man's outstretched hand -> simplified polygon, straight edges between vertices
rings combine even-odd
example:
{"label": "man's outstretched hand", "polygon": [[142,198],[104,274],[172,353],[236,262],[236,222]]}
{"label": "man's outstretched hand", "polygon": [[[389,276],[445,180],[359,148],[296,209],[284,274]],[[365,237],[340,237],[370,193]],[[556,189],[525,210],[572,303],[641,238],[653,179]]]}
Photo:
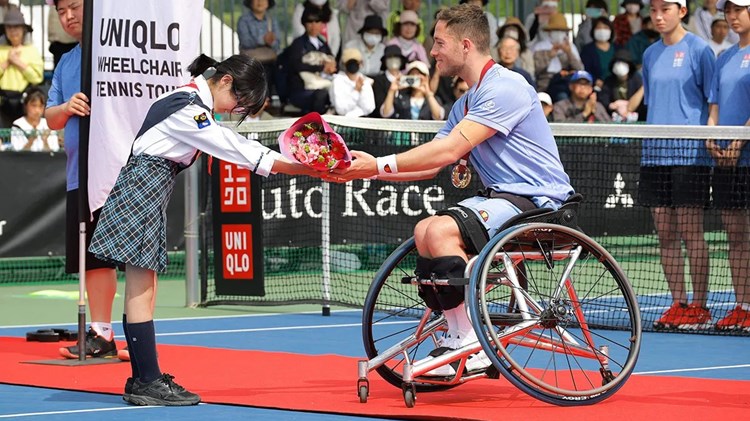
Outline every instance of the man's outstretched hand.
{"label": "man's outstretched hand", "polygon": [[335,169],[322,178],[327,181],[343,183],[352,180],[370,178],[378,174],[376,158],[370,154],[362,151],[353,150],[351,153],[353,158],[350,166],[345,169]]}

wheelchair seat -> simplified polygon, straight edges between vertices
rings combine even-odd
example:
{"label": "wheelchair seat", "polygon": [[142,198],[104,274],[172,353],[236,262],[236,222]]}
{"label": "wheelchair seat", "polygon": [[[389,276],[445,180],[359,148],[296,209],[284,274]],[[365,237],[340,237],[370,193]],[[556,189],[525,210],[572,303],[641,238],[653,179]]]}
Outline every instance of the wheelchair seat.
{"label": "wheelchair seat", "polygon": [[575,193],[568,198],[557,210],[546,208],[538,208],[523,212],[511,218],[502,225],[496,232],[499,233],[512,226],[528,223],[536,222],[557,224],[572,228],[578,231],[582,231],[578,226],[578,208],[584,197],[579,193]]}

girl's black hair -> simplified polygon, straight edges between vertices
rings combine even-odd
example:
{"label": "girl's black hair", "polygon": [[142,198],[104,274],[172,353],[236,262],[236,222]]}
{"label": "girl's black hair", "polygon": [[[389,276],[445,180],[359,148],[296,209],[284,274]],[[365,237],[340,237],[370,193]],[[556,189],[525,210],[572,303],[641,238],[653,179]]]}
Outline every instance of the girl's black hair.
{"label": "girl's black hair", "polygon": [[[221,62],[215,60],[201,53],[187,68],[193,78],[203,74],[207,80],[219,81],[226,74],[233,78],[232,88],[237,96],[238,106],[244,108],[238,124],[242,122],[248,115],[253,115],[260,111],[263,106],[268,93],[265,70],[262,64],[257,60],[245,55],[234,55]],[[209,69],[215,69],[213,75]]]}
{"label": "girl's black hair", "polygon": [[310,1],[306,0],[303,4],[304,9],[312,9],[318,12],[318,17],[320,17],[321,21],[326,23],[330,22],[332,15],[332,10],[330,6],[330,1],[327,1],[321,8],[311,3]]}
{"label": "girl's black hair", "polygon": [[44,91],[40,88],[36,86],[31,86],[25,90],[22,95],[22,101],[23,105],[27,105],[29,103],[33,100],[38,99],[44,105],[46,105],[46,95]]}

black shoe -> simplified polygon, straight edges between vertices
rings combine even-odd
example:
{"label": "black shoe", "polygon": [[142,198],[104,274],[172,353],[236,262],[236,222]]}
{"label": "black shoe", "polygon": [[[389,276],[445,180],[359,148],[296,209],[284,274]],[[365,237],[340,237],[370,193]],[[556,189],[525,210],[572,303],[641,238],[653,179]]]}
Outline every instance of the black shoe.
{"label": "black shoe", "polygon": [[[93,329],[89,329],[86,335],[85,342],[85,352],[87,358],[108,358],[117,356],[117,350],[114,340],[108,341],[96,333]],[[79,358],[79,347],[75,344],[74,346],[64,347],[59,349],[61,355],[66,358],[71,359],[75,359]]]}
{"label": "black shoe", "polygon": [[128,377],[130,378],[127,378],[124,390],[123,400],[128,401],[132,392],[132,391],[134,380],[132,377]]}
{"label": "black shoe", "polygon": [[174,377],[165,373],[162,376],[148,383],[143,383],[138,379],[133,380],[131,395],[123,395],[123,399],[132,404],[144,406],[180,406],[195,405],[200,402],[200,396],[188,391],[173,381]]}

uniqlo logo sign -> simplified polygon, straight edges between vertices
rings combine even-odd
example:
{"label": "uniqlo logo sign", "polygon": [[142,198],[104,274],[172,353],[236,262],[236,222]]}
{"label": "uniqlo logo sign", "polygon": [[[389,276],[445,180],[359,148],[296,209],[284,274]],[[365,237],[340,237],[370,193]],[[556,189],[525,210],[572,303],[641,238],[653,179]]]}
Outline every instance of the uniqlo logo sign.
{"label": "uniqlo logo sign", "polygon": [[220,167],[219,181],[220,185],[221,211],[229,213],[242,212],[251,212],[250,183],[250,170],[227,162],[221,162]]}
{"label": "uniqlo logo sign", "polygon": [[249,224],[224,224],[221,231],[223,266],[223,274],[225,279],[253,279],[252,240],[252,226]]}

